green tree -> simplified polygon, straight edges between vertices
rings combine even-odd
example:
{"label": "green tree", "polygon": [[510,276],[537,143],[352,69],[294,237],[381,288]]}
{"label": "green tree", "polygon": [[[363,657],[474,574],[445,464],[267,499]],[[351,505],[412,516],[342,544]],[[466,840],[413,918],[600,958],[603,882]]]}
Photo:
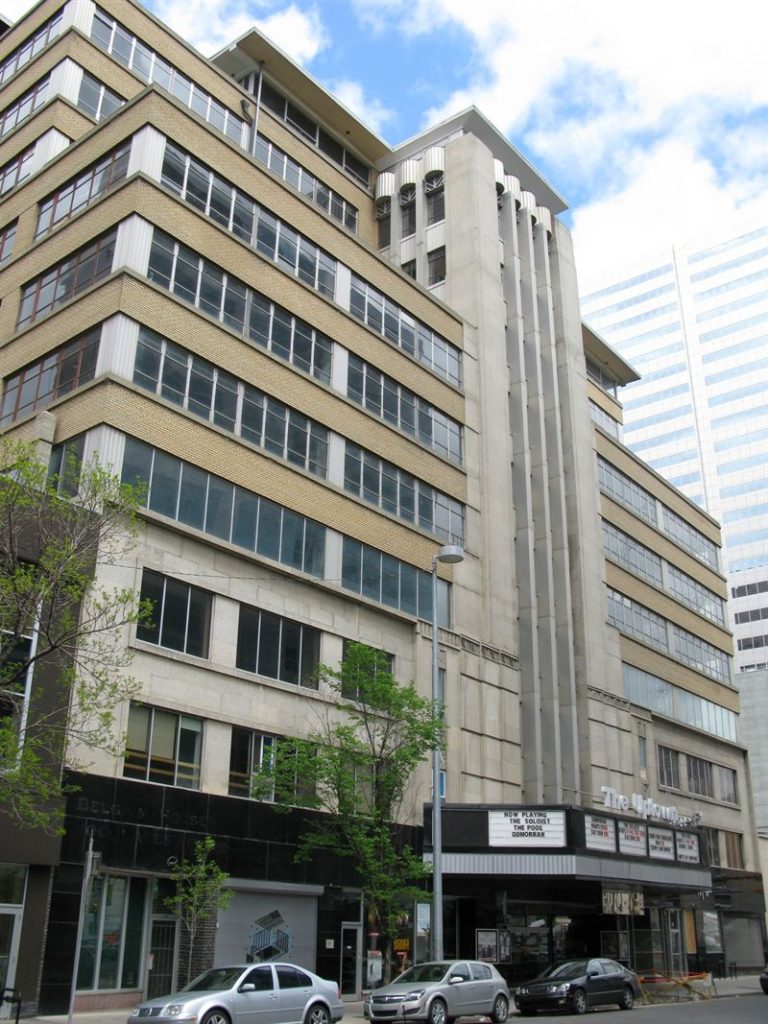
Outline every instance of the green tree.
{"label": "green tree", "polygon": [[232,891],[223,888],[229,876],[219,866],[213,858],[215,840],[209,835],[195,843],[193,860],[184,859],[172,868],[171,879],[175,886],[175,894],[164,901],[167,909],[176,914],[184,927],[181,952],[186,964],[186,977],[180,980],[184,985],[203,970],[212,966],[213,950],[212,935],[206,933],[205,922],[215,925],[218,910],[228,908],[233,895]]}
{"label": "green tree", "polygon": [[362,644],[352,643],[338,670],[322,665],[319,676],[331,689],[336,699],[319,718],[319,726],[306,740],[284,739],[276,745],[273,761],[254,782],[254,796],[273,794],[279,805],[303,806],[328,812],[317,816],[301,837],[297,858],[307,860],[317,851],[329,851],[352,859],[360,875],[369,923],[379,933],[386,978],[391,974],[392,942],[404,907],[423,895],[423,882],[430,870],[406,843],[402,843],[395,826],[414,771],[429,757],[434,746],[442,744],[442,710],[418,694],[413,684],[399,685],[392,675],[386,654]]}
{"label": "green tree", "polygon": [[135,546],[140,522],[137,513],[140,495],[122,484],[95,460],[83,466],[76,460],[67,461],[57,475],[50,476],[34,444],[0,438],[0,807],[2,816],[16,826],[60,833],[63,808],[63,767],[82,767],[71,750],[101,749],[115,752],[123,747],[113,731],[115,708],[138,688],[136,682],[124,673],[131,659],[121,637],[122,627],[148,614],[131,589],[99,584],[96,572],[125,558]]}

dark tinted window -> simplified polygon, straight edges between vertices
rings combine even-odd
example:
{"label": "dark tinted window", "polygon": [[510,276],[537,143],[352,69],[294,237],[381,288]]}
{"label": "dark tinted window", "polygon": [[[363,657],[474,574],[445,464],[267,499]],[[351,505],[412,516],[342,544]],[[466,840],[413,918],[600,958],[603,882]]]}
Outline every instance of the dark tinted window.
{"label": "dark tinted window", "polygon": [[249,983],[254,985],[257,991],[271,991],[274,986],[271,966],[260,966],[249,972],[243,983]]}
{"label": "dark tinted window", "polygon": [[278,977],[278,981],[280,989],[297,988],[311,986],[312,982],[309,976],[303,972],[293,967],[287,966],[278,966],[276,969]]}

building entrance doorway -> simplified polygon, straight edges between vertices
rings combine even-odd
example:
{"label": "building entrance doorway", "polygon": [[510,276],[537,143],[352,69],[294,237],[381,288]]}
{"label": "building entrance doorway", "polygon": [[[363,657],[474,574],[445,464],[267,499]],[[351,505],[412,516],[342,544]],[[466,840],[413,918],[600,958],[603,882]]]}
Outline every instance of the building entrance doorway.
{"label": "building entrance doorway", "polygon": [[175,919],[153,917],[151,925],[151,935],[146,988],[147,994],[146,998],[151,999],[175,991],[175,963],[177,924]]}
{"label": "building entrance doorway", "polygon": [[665,947],[665,958],[669,970],[673,973],[684,973],[686,961],[682,920],[682,915],[680,909],[668,909],[663,912],[666,919],[666,927],[664,931]]}
{"label": "building entrance doorway", "polygon": [[360,998],[362,987],[362,924],[353,922],[341,922],[340,982],[339,986],[342,999],[352,1001]]}

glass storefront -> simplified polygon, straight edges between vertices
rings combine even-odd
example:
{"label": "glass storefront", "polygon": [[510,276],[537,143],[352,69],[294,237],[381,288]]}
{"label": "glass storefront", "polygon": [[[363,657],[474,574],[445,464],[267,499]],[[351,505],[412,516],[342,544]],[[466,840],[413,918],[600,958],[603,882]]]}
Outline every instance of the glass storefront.
{"label": "glass storefront", "polygon": [[83,930],[76,987],[79,991],[98,990],[135,989],[141,986],[140,971],[148,879],[107,874],[99,876],[94,880],[84,915]]}

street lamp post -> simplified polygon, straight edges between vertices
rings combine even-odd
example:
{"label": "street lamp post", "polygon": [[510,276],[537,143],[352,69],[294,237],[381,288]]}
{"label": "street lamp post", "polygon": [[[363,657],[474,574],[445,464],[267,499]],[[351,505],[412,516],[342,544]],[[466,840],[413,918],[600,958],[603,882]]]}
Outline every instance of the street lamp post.
{"label": "street lamp post", "polygon": [[[442,882],[442,802],[440,791],[441,773],[440,743],[436,742],[433,751],[432,778],[432,807],[433,895],[431,930],[432,940],[432,960],[443,960],[443,905]],[[433,556],[432,563],[432,700],[436,707],[441,698],[439,676],[439,641],[437,568],[438,562],[449,563],[458,563],[464,559],[463,549],[456,545],[445,545]]]}

